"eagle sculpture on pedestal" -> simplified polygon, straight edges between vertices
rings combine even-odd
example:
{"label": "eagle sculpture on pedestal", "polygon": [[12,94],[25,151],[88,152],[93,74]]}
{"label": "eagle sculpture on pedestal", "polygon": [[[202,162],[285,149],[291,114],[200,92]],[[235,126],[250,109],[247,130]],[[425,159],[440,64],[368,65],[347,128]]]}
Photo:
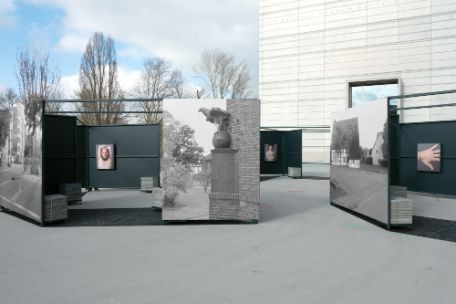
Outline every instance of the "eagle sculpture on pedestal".
{"label": "eagle sculpture on pedestal", "polygon": [[213,108],[209,109],[205,108],[200,108],[198,111],[203,113],[206,117],[207,121],[208,121],[217,125],[217,131],[214,135],[213,139],[213,143],[214,147],[219,149],[224,148],[229,148],[231,145],[231,136],[228,131],[229,122],[230,118],[230,113],[226,111],[219,108]]}
{"label": "eagle sculpture on pedestal", "polygon": [[230,113],[226,111],[219,108],[213,108],[209,109],[205,108],[200,108],[199,111],[203,113],[206,117],[207,121],[208,121],[217,125],[218,129],[218,131],[226,130],[229,124]]}

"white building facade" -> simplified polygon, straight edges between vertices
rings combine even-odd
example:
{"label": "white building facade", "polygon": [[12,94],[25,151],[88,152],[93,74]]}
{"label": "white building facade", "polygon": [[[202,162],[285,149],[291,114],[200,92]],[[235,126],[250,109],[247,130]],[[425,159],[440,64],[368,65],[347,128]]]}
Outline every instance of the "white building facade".
{"label": "white building facade", "polygon": [[[346,0],[342,1],[320,0],[260,0],[260,83],[259,92],[262,103],[261,126],[281,130],[301,128],[303,132],[303,162],[329,162],[330,139],[329,122],[332,113],[360,103],[392,95],[409,94],[456,89],[456,0]],[[407,116],[407,120],[440,118],[448,114],[447,110],[441,108],[416,111]],[[437,103],[448,97],[425,97],[408,101],[407,106]]]}

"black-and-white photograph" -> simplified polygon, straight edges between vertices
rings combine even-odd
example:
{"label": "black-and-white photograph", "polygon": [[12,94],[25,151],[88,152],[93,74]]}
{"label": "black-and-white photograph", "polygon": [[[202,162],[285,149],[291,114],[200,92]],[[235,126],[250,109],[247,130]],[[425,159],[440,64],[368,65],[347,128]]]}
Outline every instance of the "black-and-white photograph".
{"label": "black-and-white photograph", "polygon": [[331,139],[331,165],[330,169],[331,179],[330,198],[333,203],[366,215],[382,222],[387,222],[387,187],[388,183],[387,170],[388,147],[387,132],[387,113],[385,101],[380,101],[365,104],[340,112],[335,113],[332,120]]}
{"label": "black-and-white photograph", "polygon": [[163,102],[163,148],[161,162],[161,184],[164,189],[162,215],[162,219],[167,221],[188,220],[257,220],[259,216],[259,177],[260,105],[258,100],[165,100]]}
{"label": "black-and-white photograph", "polygon": [[163,105],[163,155],[161,161],[162,183],[164,191],[162,216],[164,220],[200,220],[209,219],[209,195],[211,191],[211,165],[212,155],[210,151],[214,149],[213,138],[217,128],[211,121],[216,118],[206,117],[205,109],[220,109],[220,113],[226,110],[226,100],[201,100],[197,102],[186,100],[164,100]]}
{"label": "black-and-white photograph", "polygon": [[417,148],[417,170],[424,172],[435,172],[437,173],[441,171],[441,143],[418,143]]}
{"label": "black-and-white photograph", "polygon": [[276,162],[278,158],[277,148],[277,144],[265,144],[264,147],[264,158],[266,162]]}
{"label": "black-and-white photograph", "polygon": [[31,101],[26,104],[21,103],[17,103],[13,105],[2,104],[0,110],[0,203],[2,207],[9,209],[28,217],[36,221],[41,221],[42,191],[42,137],[41,114],[41,103]]}
{"label": "black-and-white photograph", "polygon": [[96,149],[97,169],[100,170],[113,170],[115,169],[114,146],[113,144],[98,144],[97,146],[96,144]]}

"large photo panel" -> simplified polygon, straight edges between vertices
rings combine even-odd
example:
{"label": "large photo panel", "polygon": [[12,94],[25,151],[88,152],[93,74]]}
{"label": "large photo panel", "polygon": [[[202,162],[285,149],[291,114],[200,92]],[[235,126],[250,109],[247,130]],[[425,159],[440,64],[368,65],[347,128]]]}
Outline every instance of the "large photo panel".
{"label": "large photo panel", "polygon": [[331,121],[331,141],[330,198],[332,203],[351,210],[386,224],[388,223],[388,165],[387,161],[388,155],[387,105],[386,101],[378,101],[368,103],[333,114]]}
{"label": "large photo panel", "polygon": [[163,198],[162,219],[168,221],[193,220],[258,220],[259,216],[259,137],[260,109],[258,100],[239,101],[229,100],[179,100],[163,100],[163,123],[161,169],[161,184],[163,188]]}
{"label": "large photo panel", "polygon": [[0,109],[1,120],[0,127],[0,207],[11,210],[33,220],[41,223],[42,203],[42,121],[41,102],[37,101],[32,101],[27,104],[20,103],[13,106]]}

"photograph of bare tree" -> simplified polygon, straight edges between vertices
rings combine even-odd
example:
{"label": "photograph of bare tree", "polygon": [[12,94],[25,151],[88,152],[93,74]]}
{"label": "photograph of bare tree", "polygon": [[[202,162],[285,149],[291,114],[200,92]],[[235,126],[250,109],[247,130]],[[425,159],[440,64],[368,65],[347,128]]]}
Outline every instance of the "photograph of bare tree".
{"label": "photograph of bare tree", "polygon": [[187,100],[163,100],[163,155],[161,160],[162,174],[162,184],[164,189],[163,208],[163,220],[198,220],[209,219],[209,194],[211,189],[210,180],[210,168],[211,152],[213,148],[212,139],[215,127],[206,121],[205,117],[199,110],[203,108],[215,108],[226,109],[226,100],[201,100],[194,102]]}
{"label": "photograph of bare tree", "polygon": [[163,104],[163,148],[161,160],[161,182],[164,192],[163,198],[162,219],[166,221],[195,220],[241,220],[250,221],[259,219],[259,185],[260,105],[259,100],[172,100],[164,99]]}

